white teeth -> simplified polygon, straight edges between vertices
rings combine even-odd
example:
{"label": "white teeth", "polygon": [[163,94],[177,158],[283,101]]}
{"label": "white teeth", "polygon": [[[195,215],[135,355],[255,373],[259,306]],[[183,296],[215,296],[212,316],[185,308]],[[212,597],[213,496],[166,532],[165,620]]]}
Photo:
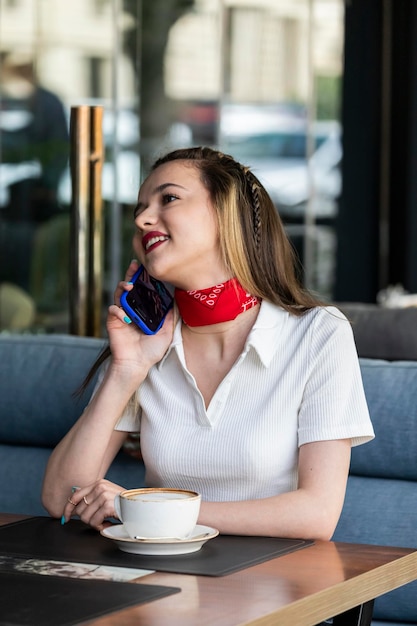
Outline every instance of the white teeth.
{"label": "white teeth", "polygon": [[146,250],[147,250],[157,242],[166,240],[169,238],[166,236],[159,236],[151,238],[146,244],[145,249]]}

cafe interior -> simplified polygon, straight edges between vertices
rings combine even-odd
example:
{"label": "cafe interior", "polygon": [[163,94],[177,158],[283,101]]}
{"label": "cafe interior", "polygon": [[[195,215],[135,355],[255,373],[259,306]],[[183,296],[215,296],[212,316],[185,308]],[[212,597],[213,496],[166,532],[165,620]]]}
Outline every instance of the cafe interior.
{"label": "cafe interior", "polygon": [[[70,0],[0,0],[0,472],[8,486],[0,488],[0,624],[57,626],[86,623],[105,625],[233,625],[244,624],[305,626],[317,624],[391,626],[417,625],[417,175],[417,3],[413,0]],[[331,542],[245,542],[243,538],[208,535],[195,552],[179,557],[163,552],[126,555],[117,543],[111,555],[106,537],[88,535],[82,526],[55,527],[42,507],[40,496],[42,477],[50,452],[81,412],[73,392],[106,340],[106,315],[116,286],[134,257],[132,212],[140,186],[155,159],[171,149],[209,145],[250,167],[270,194],[298,258],[301,283],[326,303],[337,305],[351,322],[376,439],[362,450],[354,450],[342,519]],[[114,476],[129,488],[139,487],[144,472],[128,483],[132,466],[141,463],[138,440],[132,435],[114,466]],[[131,572],[129,577],[92,576],[92,564]],[[56,375],[61,389],[56,398],[42,390]],[[21,592],[28,598],[19,611],[8,600]],[[41,559],[49,559],[49,576],[39,576]],[[210,549],[208,564],[208,576],[202,558]],[[16,571],[30,558],[25,575]],[[51,597],[51,610],[44,612],[47,597]]]}
{"label": "cafe interior", "polygon": [[[0,45],[1,76],[0,227],[1,246],[0,283],[6,294],[2,300],[21,302],[21,313],[16,321],[5,302],[2,306],[1,330],[40,332],[68,332],[71,328],[69,259],[71,244],[71,210],[81,191],[72,188],[70,157],[78,158],[79,138],[70,138],[71,114],[84,107],[101,109],[102,164],[98,189],[102,226],[101,259],[102,305],[106,306],[131,257],[131,206],[135,203],[138,188],[155,156],[177,146],[208,145],[229,151],[251,166],[272,196],[300,259],[303,284],[330,301],[374,304],[417,292],[415,189],[414,169],[416,148],[414,46],[414,3],[409,1],[277,0],[273,1],[167,0],[83,0],[64,7],[58,0],[1,0]],[[31,97],[39,92],[37,110],[30,111]],[[48,125],[38,122],[48,108]]]}

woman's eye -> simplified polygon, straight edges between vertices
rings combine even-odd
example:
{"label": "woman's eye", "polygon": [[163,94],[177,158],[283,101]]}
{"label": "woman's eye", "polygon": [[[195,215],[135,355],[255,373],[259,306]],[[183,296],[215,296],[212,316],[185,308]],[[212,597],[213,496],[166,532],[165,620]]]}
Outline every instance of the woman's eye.
{"label": "woman's eye", "polygon": [[166,204],[170,203],[178,199],[178,196],[177,196],[173,194],[164,194],[163,197],[163,203]]}

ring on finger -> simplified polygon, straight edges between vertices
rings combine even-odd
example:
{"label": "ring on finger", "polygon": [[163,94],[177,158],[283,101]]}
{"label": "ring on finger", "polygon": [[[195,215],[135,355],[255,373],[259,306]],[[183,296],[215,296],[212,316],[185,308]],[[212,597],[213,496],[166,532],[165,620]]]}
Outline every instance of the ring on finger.
{"label": "ring on finger", "polygon": [[87,506],[88,505],[90,504],[85,496],[84,495],[83,500]]}
{"label": "ring on finger", "polygon": [[74,502],[73,501],[71,498],[68,498],[67,500],[71,505],[76,506],[78,505]]}

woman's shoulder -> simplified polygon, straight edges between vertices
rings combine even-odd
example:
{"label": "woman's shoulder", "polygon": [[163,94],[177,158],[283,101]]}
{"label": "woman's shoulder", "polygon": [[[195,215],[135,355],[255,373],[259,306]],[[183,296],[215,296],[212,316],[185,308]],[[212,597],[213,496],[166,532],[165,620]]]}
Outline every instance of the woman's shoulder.
{"label": "woman's shoulder", "polygon": [[319,321],[328,321],[328,323],[340,324],[340,322],[349,322],[346,317],[344,313],[334,305],[330,304],[326,305],[322,305],[316,306],[306,311],[304,314]]}
{"label": "woman's shoulder", "polygon": [[294,308],[293,312],[285,310],[280,306],[267,301],[263,301],[261,309],[270,318],[280,319],[285,318],[292,321],[296,325],[299,323],[303,325],[306,323],[325,323],[338,325],[342,322],[350,324],[344,313],[333,304],[318,305],[305,310],[298,308]]}
{"label": "woman's shoulder", "polygon": [[305,332],[310,337],[312,349],[321,349],[325,346],[332,345],[334,349],[346,350],[348,351],[355,345],[352,327],[350,322],[341,310],[333,305],[317,306],[305,313],[306,321]]}
{"label": "woman's shoulder", "polygon": [[323,305],[314,307],[305,312],[301,317],[304,317],[308,325],[312,325],[316,331],[322,329],[326,332],[332,332],[340,329],[340,333],[344,331],[345,328],[349,334],[351,331],[351,324],[342,311],[333,305]]}
{"label": "woman's shoulder", "polygon": [[333,335],[339,335],[344,337],[349,340],[352,333],[351,324],[344,314],[334,305],[318,305],[304,311],[296,310],[292,313],[275,304],[269,302],[263,301],[261,311],[256,326],[273,328],[278,331],[280,336],[290,337],[313,336],[320,340]]}

